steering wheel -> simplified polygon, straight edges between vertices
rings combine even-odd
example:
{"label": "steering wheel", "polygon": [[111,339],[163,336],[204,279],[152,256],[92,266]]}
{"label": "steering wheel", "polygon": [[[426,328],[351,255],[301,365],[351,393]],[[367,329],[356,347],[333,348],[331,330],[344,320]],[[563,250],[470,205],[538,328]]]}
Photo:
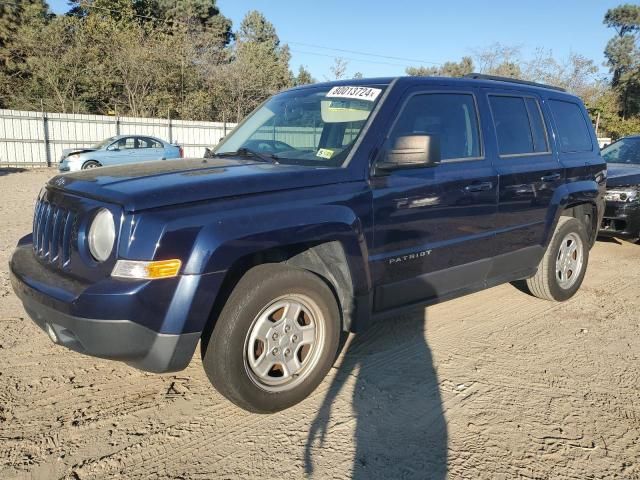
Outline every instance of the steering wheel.
{"label": "steering wheel", "polygon": [[288,144],[284,142],[276,140],[252,140],[244,144],[245,147],[255,150],[259,152],[273,153],[280,152],[290,150],[295,150],[295,148]]}

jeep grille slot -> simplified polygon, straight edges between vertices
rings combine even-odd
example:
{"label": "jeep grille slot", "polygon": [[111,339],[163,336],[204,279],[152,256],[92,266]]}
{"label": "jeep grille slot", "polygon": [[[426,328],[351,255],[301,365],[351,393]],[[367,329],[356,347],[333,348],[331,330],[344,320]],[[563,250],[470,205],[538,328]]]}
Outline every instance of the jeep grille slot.
{"label": "jeep grille slot", "polygon": [[74,213],[45,201],[39,200],[36,205],[34,213],[33,230],[33,248],[36,255],[41,259],[47,262],[57,264],[62,267],[66,266],[70,259],[72,230],[75,217]]}

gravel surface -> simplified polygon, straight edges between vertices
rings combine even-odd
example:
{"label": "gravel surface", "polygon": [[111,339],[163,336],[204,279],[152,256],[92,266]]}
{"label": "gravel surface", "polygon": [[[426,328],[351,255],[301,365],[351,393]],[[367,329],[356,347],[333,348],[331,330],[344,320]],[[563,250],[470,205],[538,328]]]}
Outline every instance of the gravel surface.
{"label": "gravel surface", "polygon": [[52,170],[0,174],[0,478],[140,479],[167,478],[194,479],[227,478],[450,478],[455,479],[640,478],[640,398],[638,393],[640,344],[640,245],[614,241],[596,243],[583,287],[571,301],[560,304],[534,299],[507,284],[379,324],[361,335],[350,337],[337,366],[310,398],[291,409],[272,415],[252,415],[235,407],[210,388],[198,355],[184,372],[168,375],[147,374],[118,363],[87,357],[54,345],[28,318],[8,282],[7,261],[18,238],[30,231],[33,201]]}

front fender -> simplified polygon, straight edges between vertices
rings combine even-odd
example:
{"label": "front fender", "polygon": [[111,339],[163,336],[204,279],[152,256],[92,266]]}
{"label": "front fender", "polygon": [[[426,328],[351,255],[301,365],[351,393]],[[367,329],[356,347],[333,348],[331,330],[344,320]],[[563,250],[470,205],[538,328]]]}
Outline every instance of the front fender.
{"label": "front fender", "polygon": [[310,246],[337,240],[342,245],[351,273],[355,294],[369,291],[371,283],[367,260],[368,254],[362,222],[352,209],[343,205],[324,205],[311,208],[303,206],[262,212],[258,215],[252,214],[243,215],[238,212],[234,215],[207,226],[200,231],[189,259],[184,268],[184,274],[201,274],[226,271],[242,258],[261,252],[274,249],[287,249],[296,245],[306,244]]}

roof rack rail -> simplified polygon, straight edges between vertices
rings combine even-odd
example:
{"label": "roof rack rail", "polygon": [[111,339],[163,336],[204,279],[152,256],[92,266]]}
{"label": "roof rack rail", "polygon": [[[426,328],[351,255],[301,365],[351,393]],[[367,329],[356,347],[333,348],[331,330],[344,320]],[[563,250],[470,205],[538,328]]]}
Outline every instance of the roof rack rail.
{"label": "roof rack rail", "polygon": [[566,89],[556,86],[530,81],[523,80],[507,77],[498,76],[482,74],[478,73],[471,73],[466,75],[465,74],[465,78],[486,80],[497,81],[520,84],[534,86],[538,87],[551,89],[559,91],[566,92]]}

